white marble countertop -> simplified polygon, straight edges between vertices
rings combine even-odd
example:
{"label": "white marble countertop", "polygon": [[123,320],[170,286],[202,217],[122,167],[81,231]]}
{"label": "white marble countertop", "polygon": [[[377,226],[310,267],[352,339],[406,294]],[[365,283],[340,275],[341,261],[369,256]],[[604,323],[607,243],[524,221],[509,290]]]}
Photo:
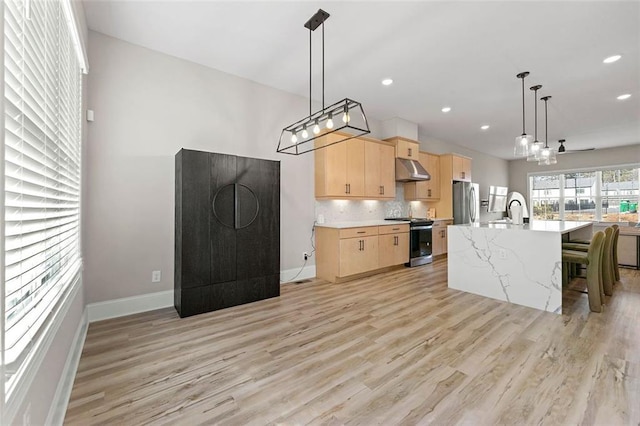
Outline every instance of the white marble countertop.
{"label": "white marble countertop", "polygon": [[327,223],[321,224],[316,224],[317,227],[335,228],[339,229],[348,228],[362,227],[373,226],[391,226],[404,223],[409,224],[409,221],[387,220],[382,219],[380,220],[352,221],[338,222]]}
{"label": "white marble countertop", "polygon": [[505,223],[488,223],[484,222],[465,225],[449,225],[453,226],[480,228],[521,230],[566,233],[593,225],[593,222],[563,221],[531,221],[529,224],[517,225]]}

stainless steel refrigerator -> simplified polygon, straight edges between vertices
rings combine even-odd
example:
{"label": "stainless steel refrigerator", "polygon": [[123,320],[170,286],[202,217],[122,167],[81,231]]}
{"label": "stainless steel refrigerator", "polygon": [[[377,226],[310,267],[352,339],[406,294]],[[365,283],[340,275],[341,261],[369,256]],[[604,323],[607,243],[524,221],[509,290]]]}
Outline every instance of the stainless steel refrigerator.
{"label": "stainless steel refrigerator", "polygon": [[479,196],[479,185],[471,182],[453,181],[453,212],[454,224],[467,224],[479,222],[480,207]]}

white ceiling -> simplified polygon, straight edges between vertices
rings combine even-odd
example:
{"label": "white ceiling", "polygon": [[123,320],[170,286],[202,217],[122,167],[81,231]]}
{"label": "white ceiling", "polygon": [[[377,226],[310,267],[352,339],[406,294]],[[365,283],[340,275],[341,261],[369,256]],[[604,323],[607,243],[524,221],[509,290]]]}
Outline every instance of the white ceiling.
{"label": "white ceiling", "polygon": [[[397,116],[419,124],[420,134],[455,143],[505,159],[513,159],[513,139],[521,133],[521,83],[515,74],[530,70],[526,83],[527,131],[533,133],[533,94],[527,87],[541,83],[540,96],[549,95],[549,145],[555,148],[559,138],[567,138],[566,149],[601,148],[640,143],[640,2],[590,1],[513,1],[431,2],[371,1],[367,2],[265,1],[144,1],[84,0],[89,29],[293,93],[308,96],[309,31],[302,26],[320,7],[332,15],[325,24],[325,72],[327,105],[345,97],[361,101],[368,116],[381,120]],[[321,100],[319,56],[314,71],[314,100]],[[539,140],[544,140],[543,102],[539,102]],[[320,31],[314,31],[314,61],[320,52]],[[623,58],[614,64],[603,64],[602,59],[618,53]],[[380,84],[383,77],[392,77],[395,83],[387,88]],[[623,92],[633,94],[627,101],[615,100]],[[443,105],[453,108],[447,115],[441,112]],[[479,129],[484,123],[492,126],[486,132]]]}

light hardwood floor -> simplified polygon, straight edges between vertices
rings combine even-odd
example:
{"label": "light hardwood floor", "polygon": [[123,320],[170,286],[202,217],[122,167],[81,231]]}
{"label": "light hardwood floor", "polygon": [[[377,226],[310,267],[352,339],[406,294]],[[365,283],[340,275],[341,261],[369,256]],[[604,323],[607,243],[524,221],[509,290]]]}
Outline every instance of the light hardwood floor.
{"label": "light hardwood floor", "polygon": [[622,282],[617,283],[603,314],[589,313],[586,294],[565,290],[564,315],[551,314],[446,288],[446,261],[440,260],[431,265],[393,272],[341,284],[321,282],[282,285],[282,297],[180,320],[172,308],[90,324],[65,421],[72,425],[209,424],[439,424],[638,424],[640,420],[640,272],[622,269]]}

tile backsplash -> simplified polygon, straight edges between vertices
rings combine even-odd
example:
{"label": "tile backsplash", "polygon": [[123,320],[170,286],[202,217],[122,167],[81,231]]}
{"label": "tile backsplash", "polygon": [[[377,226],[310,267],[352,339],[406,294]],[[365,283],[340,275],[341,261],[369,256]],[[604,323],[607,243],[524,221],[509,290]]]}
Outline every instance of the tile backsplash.
{"label": "tile backsplash", "polygon": [[367,200],[316,200],[315,205],[316,222],[323,218],[325,223],[352,221],[375,220],[390,217],[426,217],[427,213],[427,204],[422,202],[414,201],[410,202],[404,200],[403,188],[403,184],[396,184],[396,196],[394,200],[387,201]]}

